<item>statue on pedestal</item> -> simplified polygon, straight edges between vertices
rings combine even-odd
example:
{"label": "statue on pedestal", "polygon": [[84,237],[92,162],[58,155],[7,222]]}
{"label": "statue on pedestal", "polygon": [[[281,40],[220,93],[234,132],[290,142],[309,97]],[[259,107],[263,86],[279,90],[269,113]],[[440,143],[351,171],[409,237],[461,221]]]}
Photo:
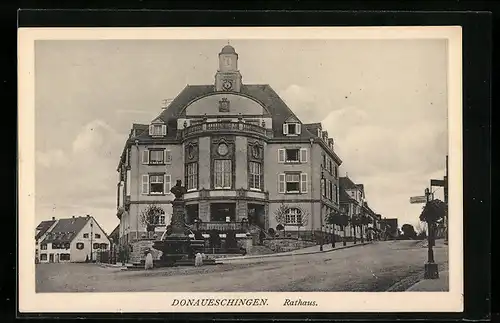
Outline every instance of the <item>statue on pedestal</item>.
{"label": "statue on pedestal", "polygon": [[181,180],[177,180],[175,186],[171,188],[170,192],[174,194],[175,198],[175,200],[182,200],[183,198],[183,196],[186,192],[187,191],[185,187],[181,185]]}

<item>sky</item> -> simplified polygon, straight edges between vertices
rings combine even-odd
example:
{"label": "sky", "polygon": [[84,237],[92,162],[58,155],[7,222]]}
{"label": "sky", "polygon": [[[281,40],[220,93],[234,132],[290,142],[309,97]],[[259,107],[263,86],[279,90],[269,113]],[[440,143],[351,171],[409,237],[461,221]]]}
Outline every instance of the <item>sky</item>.
{"label": "sky", "polygon": [[[417,225],[422,204],[409,204],[410,196],[422,196],[431,179],[442,179],[445,171],[445,158],[448,149],[447,114],[447,47],[445,40],[236,40],[229,40],[239,55],[239,68],[245,84],[269,84],[304,123],[321,122],[335,142],[335,150],[343,162],[340,168],[341,177],[347,174],[356,183],[364,183],[366,199],[373,210],[387,218],[398,218],[399,226],[406,223]],[[36,222],[54,217],[59,218],[92,214],[108,234],[117,226],[116,204],[117,164],[132,123],[148,123],[160,113],[163,99],[172,99],[188,84],[213,84],[218,64],[218,54],[228,40],[37,40],[35,44],[35,190]],[[435,198],[443,199],[442,188],[436,191]]]}

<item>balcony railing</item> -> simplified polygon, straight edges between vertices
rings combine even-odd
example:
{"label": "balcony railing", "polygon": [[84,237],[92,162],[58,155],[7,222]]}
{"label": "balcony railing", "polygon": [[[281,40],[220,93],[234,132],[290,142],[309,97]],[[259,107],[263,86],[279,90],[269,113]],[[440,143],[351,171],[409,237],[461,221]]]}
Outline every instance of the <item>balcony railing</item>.
{"label": "balcony railing", "polygon": [[201,222],[203,223],[193,224],[188,226],[193,230],[197,230],[197,229],[203,232],[208,232],[212,230],[216,230],[223,233],[226,232],[231,231],[242,232],[246,232],[248,225],[245,226],[245,225],[239,222]]}
{"label": "balcony railing", "polygon": [[257,125],[248,123],[240,122],[226,122],[221,121],[217,122],[208,122],[192,125],[188,127],[183,130],[183,137],[190,135],[207,131],[211,132],[218,131],[238,131],[266,135],[268,134],[267,129]]}

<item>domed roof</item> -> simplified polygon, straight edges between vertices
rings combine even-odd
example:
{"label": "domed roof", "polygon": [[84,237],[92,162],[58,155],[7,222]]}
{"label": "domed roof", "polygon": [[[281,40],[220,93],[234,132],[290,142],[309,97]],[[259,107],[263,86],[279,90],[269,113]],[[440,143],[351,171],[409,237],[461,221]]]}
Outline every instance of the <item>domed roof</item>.
{"label": "domed roof", "polygon": [[235,50],[232,46],[228,44],[229,45],[224,46],[221,51],[221,54],[236,54]]}

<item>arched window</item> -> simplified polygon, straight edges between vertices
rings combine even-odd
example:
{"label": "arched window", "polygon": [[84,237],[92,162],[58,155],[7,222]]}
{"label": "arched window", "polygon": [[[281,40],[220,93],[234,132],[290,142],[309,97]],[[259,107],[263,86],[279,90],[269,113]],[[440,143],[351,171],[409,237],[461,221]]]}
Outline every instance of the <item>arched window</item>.
{"label": "arched window", "polygon": [[292,208],[294,207],[286,209],[285,218],[286,224],[291,225],[301,224],[302,222],[302,210],[298,208]]}
{"label": "arched window", "polygon": [[76,244],[76,248],[79,250],[82,250],[84,247],[84,243],[80,242]]}

